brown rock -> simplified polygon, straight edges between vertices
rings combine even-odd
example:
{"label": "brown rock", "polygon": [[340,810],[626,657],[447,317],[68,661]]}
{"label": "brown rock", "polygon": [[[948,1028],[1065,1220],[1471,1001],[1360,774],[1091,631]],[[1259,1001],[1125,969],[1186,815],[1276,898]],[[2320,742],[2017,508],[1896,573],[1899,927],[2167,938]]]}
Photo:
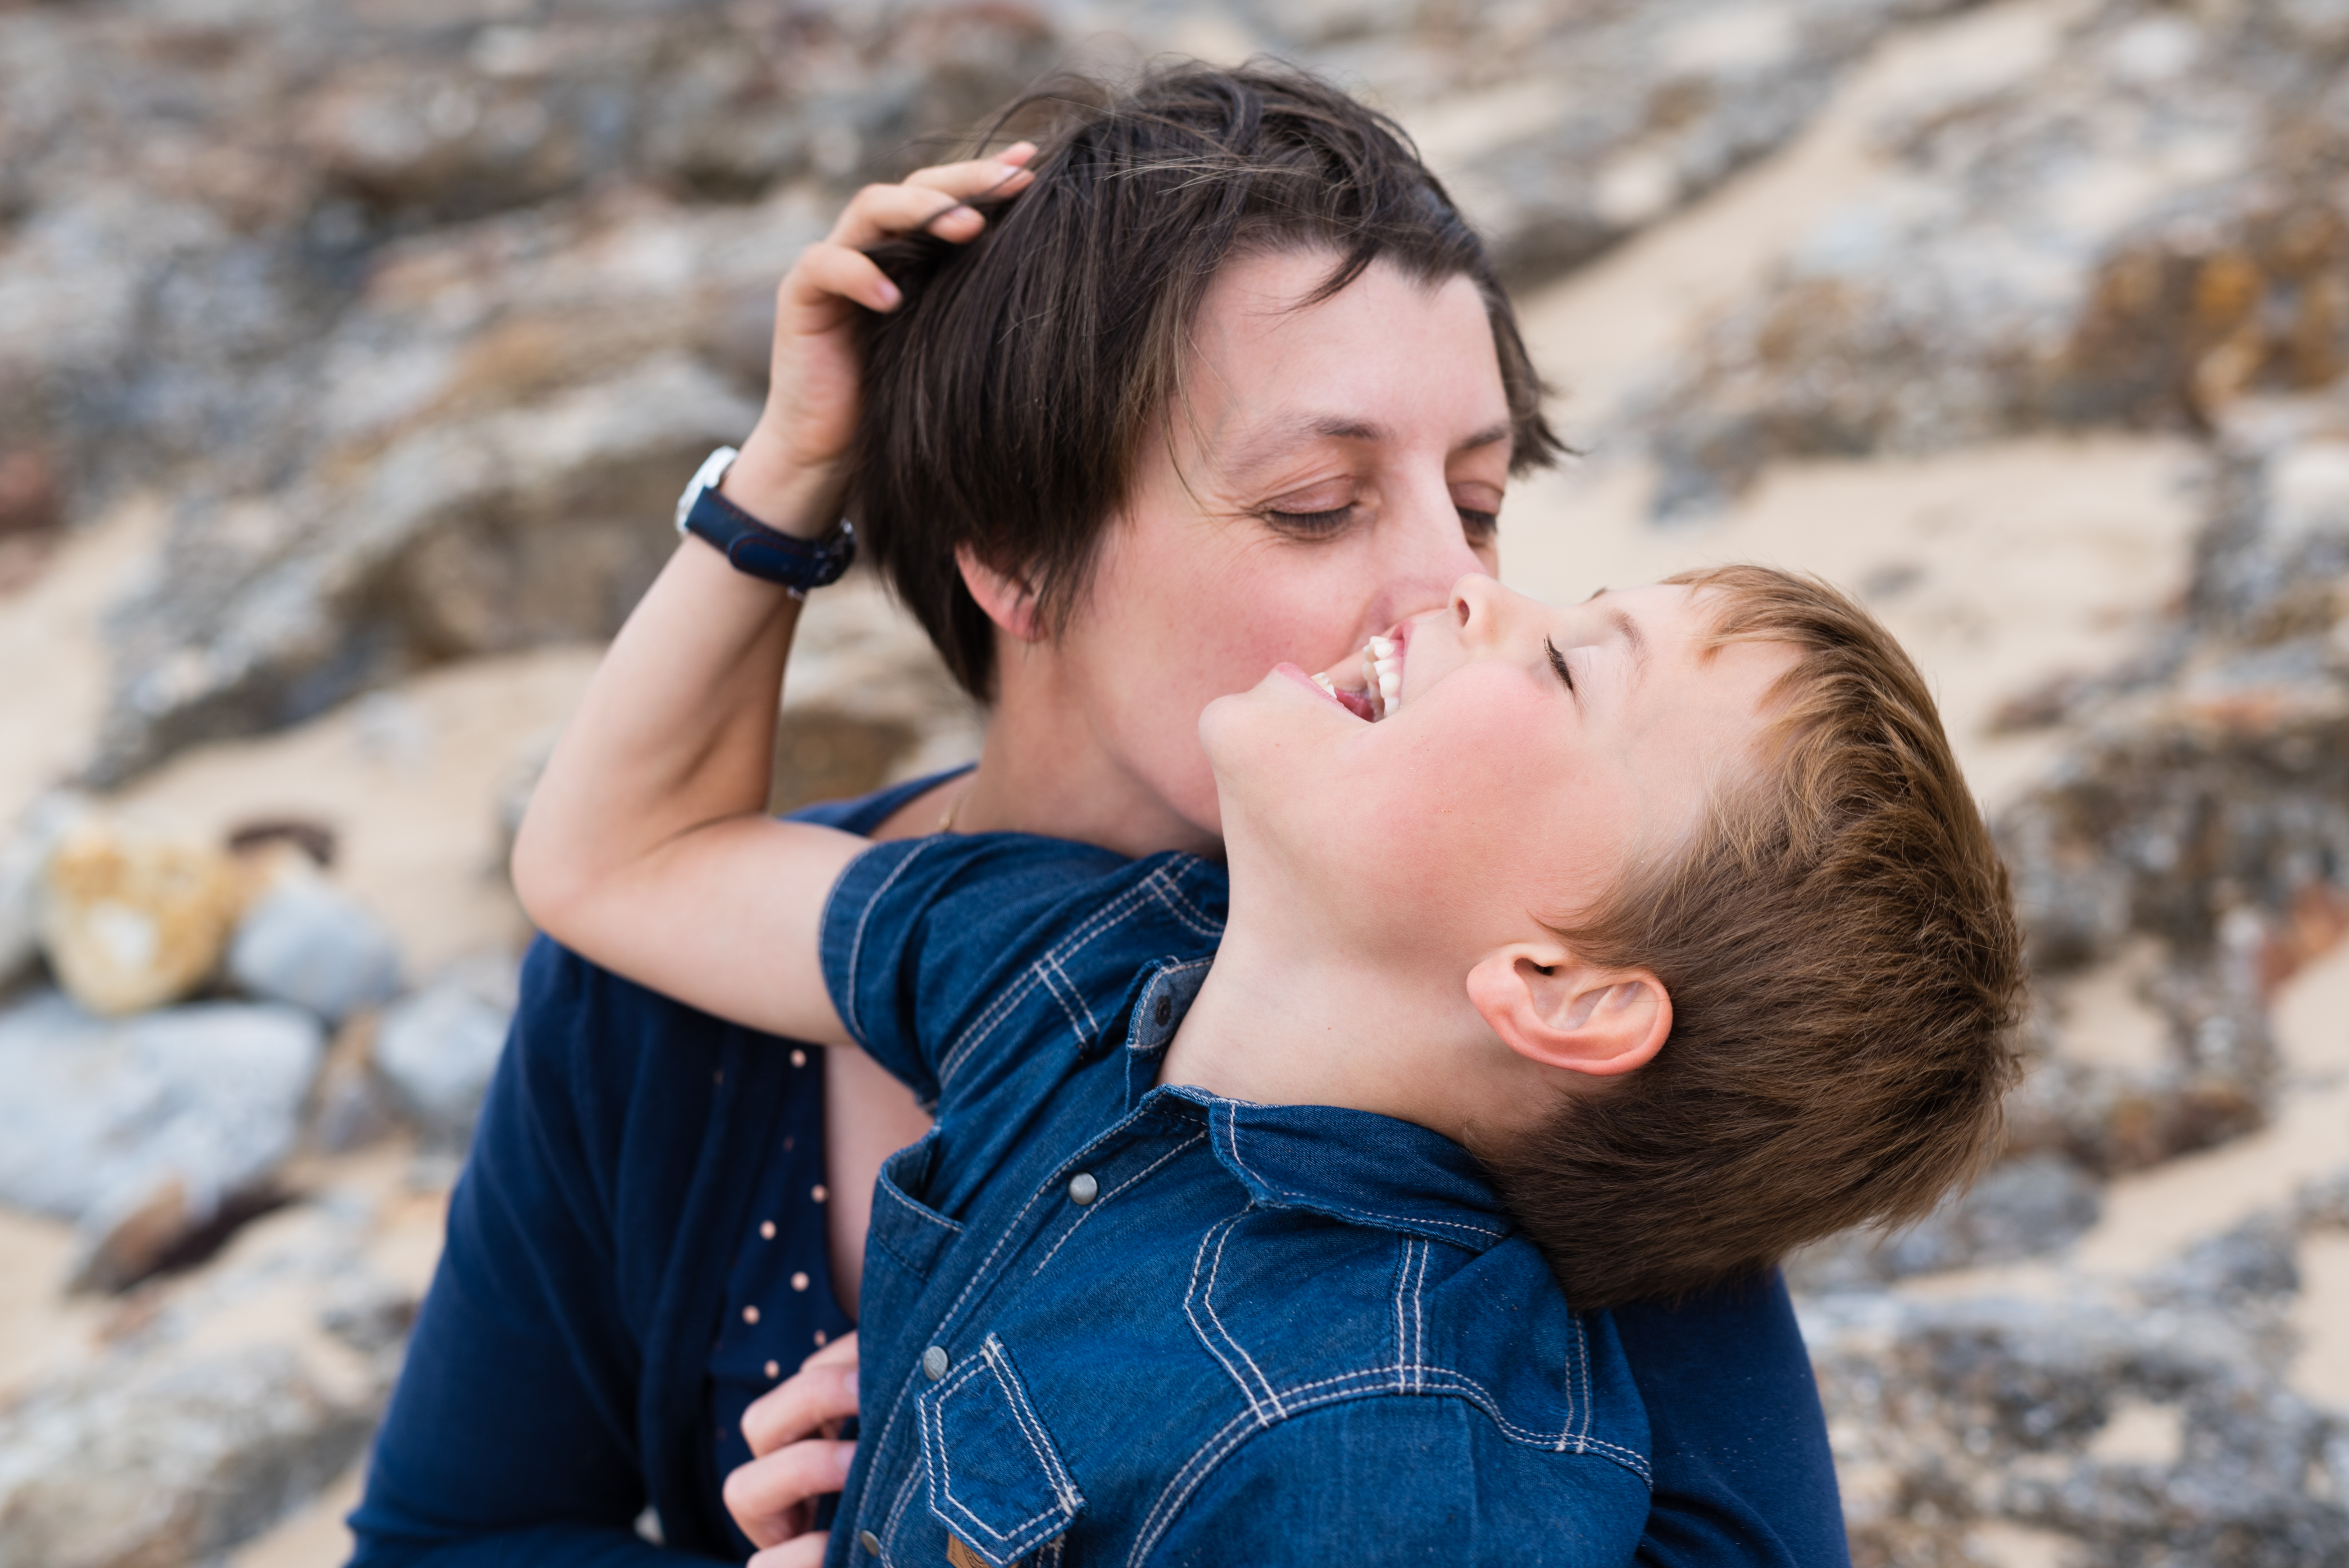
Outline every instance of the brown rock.
{"label": "brown rock", "polygon": [[69,832],[50,857],[40,893],[39,931],[42,949],[61,985],[83,1006],[98,1014],[121,1014],[158,1006],[190,995],[215,971],[242,905],[242,884],[229,857],[208,843],[139,830],[102,817],[90,817]]}

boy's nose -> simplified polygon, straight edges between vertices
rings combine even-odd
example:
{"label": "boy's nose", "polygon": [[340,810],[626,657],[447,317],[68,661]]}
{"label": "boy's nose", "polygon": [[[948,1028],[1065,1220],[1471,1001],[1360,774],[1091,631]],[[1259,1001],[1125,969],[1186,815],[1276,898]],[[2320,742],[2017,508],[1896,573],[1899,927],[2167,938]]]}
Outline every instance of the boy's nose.
{"label": "boy's nose", "polygon": [[1461,576],[1453,585],[1449,604],[1464,642],[1483,642],[1498,635],[1505,620],[1507,602],[1513,596],[1492,576],[1479,570]]}

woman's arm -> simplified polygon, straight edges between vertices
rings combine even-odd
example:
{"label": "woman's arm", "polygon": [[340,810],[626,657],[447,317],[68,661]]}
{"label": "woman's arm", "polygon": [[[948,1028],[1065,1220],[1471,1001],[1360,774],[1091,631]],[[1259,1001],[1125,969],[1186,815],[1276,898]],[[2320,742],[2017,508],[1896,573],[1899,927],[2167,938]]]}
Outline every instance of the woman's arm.
{"label": "woman's arm", "polygon": [[[831,1044],[846,1043],[817,965],[817,932],[824,896],[864,842],[849,834],[765,816],[778,696],[800,605],[784,588],[737,573],[719,552],[694,537],[684,542],[616,638],[535,792],[512,857],[515,885],[531,917],[553,937],[606,968],[712,1013],[774,1033]],[[898,293],[864,249],[916,227],[966,242],[984,225],[966,198],[1018,189],[1030,149],[1023,143],[993,159],[923,171],[903,185],[868,187],[852,202],[829,238],[802,256],[780,286],[770,394],[760,421],[719,488],[734,504],[776,529],[812,539],[833,527],[842,487],[841,463],[858,419],[857,313],[895,308]]]}

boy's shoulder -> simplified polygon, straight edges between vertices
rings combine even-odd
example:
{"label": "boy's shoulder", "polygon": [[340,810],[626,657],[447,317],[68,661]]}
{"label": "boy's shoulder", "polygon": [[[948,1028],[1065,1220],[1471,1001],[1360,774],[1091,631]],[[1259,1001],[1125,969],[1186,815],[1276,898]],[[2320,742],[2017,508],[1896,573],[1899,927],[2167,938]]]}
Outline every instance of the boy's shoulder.
{"label": "boy's shoulder", "polygon": [[1043,1550],[1132,1563],[1326,1560],[1333,1550],[1384,1562],[1434,1548],[1448,1557],[1615,1563],[1630,1558],[1648,1511],[1647,1422],[1609,1318],[1569,1309],[1538,1254],[1502,1218],[1464,1150],[1408,1123],[1328,1107],[1260,1106],[1162,1088],[1116,1130],[1075,1156],[1087,1178],[1080,1207],[969,1217],[990,1239],[943,1288],[959,1304],[931,1334],[943,1372],[912,1392],[928,1509],[895,1515],[886,1534],[893,1560],[935,1561],[951,1534],[993,1563]]}
{"label": "boy's shoulder", "polygon": [[1221,939],[1227,890],[1223,868],[1191,855],[1162,854],[1133,860],[1093,846],[1027,834],[942,835],[877,844],[853,861],[837,881],[823,911],[821,940],[824,974],[841,1019],[856,1043],[926,1097],[938,1098],[966,1063],[988,1059],[989,1044],[1024,1046],[1052,1032],[1071,1033],[1080,1055],[1101,1047],[1142,969],[1155,961],[1207,957]]}

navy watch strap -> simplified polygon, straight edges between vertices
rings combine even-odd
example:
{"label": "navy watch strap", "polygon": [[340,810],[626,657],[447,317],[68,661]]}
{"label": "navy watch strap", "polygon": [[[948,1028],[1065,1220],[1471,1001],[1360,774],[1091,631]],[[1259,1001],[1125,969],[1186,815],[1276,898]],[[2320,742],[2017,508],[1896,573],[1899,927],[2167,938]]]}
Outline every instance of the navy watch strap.
{"label": "navy watch strap", "polygon": [[700,537],[724,554],[736,569],[802,592],[835,582],[846,570],[854,558],[854,526],[844,519],[824,540],[803,540],[765,525],[726,499],[713,485],[696,493],[683,523],[684,529]]}

